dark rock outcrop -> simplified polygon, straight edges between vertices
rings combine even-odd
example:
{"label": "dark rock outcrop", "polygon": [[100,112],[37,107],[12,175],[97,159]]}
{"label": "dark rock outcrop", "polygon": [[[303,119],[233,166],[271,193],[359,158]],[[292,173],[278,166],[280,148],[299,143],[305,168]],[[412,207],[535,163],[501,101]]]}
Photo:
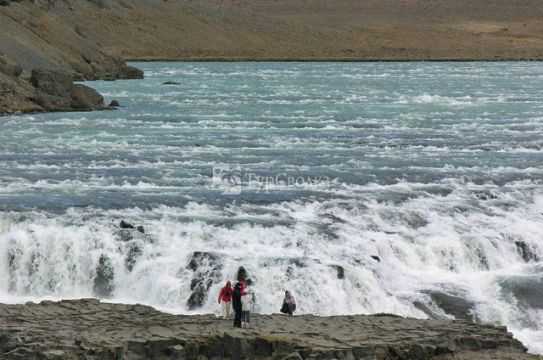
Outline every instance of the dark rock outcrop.
{"label": "dark rock outcrop", "polygon": [[422,311],[423,312],[431,319],[437,320],[438,319],[447,319],[447,317],[437,312],[425,303],[421,301],[415,300],[413,303],[414,307]]}
{"label": "dark rock outcrop", "polygon": [[201,307],[207,298],[207,294],[210,288],[214,283],[218,283],[221,279],[221,271],[223,267],[222,261],[218,255],[207,252],[194,252],[186,267],[189,270],[193,272],[193,274],[190,287],[191,293],[187,301],[187,307],[191,310]]}
{"label": "dark rock outcrop", "polygon": [[344,279],[345,277],[345,272],[343,267],[339,265],[329,265],[331,268],[335,270],[337,274],[337,278],[340,279]]}
{"label": "dark rock outcrop", "polygon": [[103,97],[94,90],[84,85],[73,83],[73,75],[66,72],[41,68],[32,70],[30,81],[35,88],[37,93],[34,97],[34,101],[47,111],[93,110],[104,108]]}
{"label": "dark rock outcrop", "polygon": [[473,193],[476,198],[484,201],[497,199],[498,197],[495,193],[489,190],[482,190],[480,191],[474,191]]}
{"label": "dark rock outcrop", "polygon": [[[103,42],[97,41],[93,35],[97,33],[88,23],[89,1],[16,1],[3,0],[0,7],[0,23],[2,24],[0,34],[0,114],[52,111],[85,111],[105,109],[102,97],[96,91],[81,84],[73,84],[73,81],[94,80],[139,79],[143,77],[143,71],[126,64],[120,57],[105,50]],[[99,0],[108,6],[101,7],[93,3],[94,10],[103,11],[113,3],[108,0]]]}
{"label": "dark rock outcrop", "polygon": [[130,272],[133,270],[136,264],[142,253],[142,246],[143,245],[138,242],[131,242],[128,246],[128,251],[126,256],[125,263],[126,269]]}
{"label": "dark rock outcrop", "polygon": [[253,322],[258,325],[249,331],[233,329],[230,321],[221,320],[212,315],[190,316],[179,316],[162,313],[146,306],[103,303],[90,299],[64,301],[57,303],[46,301],[39,304],[0,305],[0,357],[7,359],[106,359],[129,360],[162,359],[206,360],[211,359],[323,359],[360,359],[439,360],[454,359],[465,360],[494,359],[527,360],[526,348],[502,327],[470,323],[463,321],[410,319],[391,315],[318,317],[310,315],[287,317],[279,315],[253,315]]}
{"label": "dark rock outcrop", "polygon": [[21,255],[23,254],[23,250],[17,246],[12,246],[8,251],[8,259],[9,281],[9,292],[16,290],[16,286],[15,279],[16,275],[18,272],[19,263]]}
{"label": "dark rock outcrop", "polygon": [[529,245],[526,242],[518,240],[520,241],[515,241],[515,245],[519,254],[525,262],[535,261],[539,261],[539,257],[534,249]]}
{"label": "dark rock outcrop", "polygon": [[145,229],[143,225],[136,226],[130,223],[123,219],[120,223],[119,226],[121,229],[131,229],[129,230],[135,229],[139,232],[143,234],[145,234]]}
{"label": "dark rock outcrop", "polygon": [[134,225],[124,220],[121,220],[120,225],[119,225],[121,229],[134,229]]}
{"label": "dark rock outcrop", "polygon": [[145,229],[143,225],[136,226],[123,219],[119,224],[121,230],[116,233],[116,238],[122,242],[119,247],[125,255],[125,267],[130,272],[132,271],[143,252],[143,248],[146,242],[151,241],[145,233]]}
{"label": "dark rock outcrop", "polygon": [[81,109],[88,110],[100,109],[104,107],[103,97],[95,90],[84,85],[80,84],[76,84],[72,86],[70,94],[72,99],[71,105],[73,109],[77,110]]}
{"label": "dark rock outcrop", "polygon": [[132,66],[122,66],[118,72],[117,77],[118,75],[118,79],[143,79],[144,75],[143,71],[139,69]]}
{"label": "dark rock outcrop", "polygon": [[114,271],[111,260],[107,256],[103,255],[99,259],[99,261],[96,267],[96,274],[93,287],[95,296],[102,298],[107,298],[111,296],[114,288]]}
{"label": "dark rock outcrop", "polygon": [[41,68],[32,70],[30,81],[34,87],[47,94],[58,96],[63,96],[67,94],[73,85],[73,77],[69,72]]}
{"label": "dark rock outcrop", "polygon": [[120,105],[118,101],[116,100],[112,100],[109,105],[109,107],[119,107]]}
{"label": "dark rock outcrop", "polygon": [[428,294],[434,303],[446,313],[446,314],[454,316],[457,319],[463,319],[469,321],[473,321],[475,320],[473,316],[472,311],[474,304],[471,302],[459,296],[450,294],[444,292],[436,291],[425,291],[424,293]]}

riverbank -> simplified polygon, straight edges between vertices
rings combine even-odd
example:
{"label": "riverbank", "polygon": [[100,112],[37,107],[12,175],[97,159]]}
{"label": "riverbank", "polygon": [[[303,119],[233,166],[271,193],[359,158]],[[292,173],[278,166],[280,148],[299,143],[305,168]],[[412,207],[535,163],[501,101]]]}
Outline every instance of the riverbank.
{"label": "riverbank", "polygon": [[484,2],[439,0],[429,3],[423,0],[403,1],[392,0],[366,1],[343,0],[339,1],[226,1],[222,0],[190,1],[135,0],[129,3],[117,0],[74,1],[36,0],[0,1],[0,21],[3,27],[0,36],[0,113],[14,113],[104,109],[103,100],[81,85],[76,89],[63,90],[40,87],[30,80],[32,70],[47,69],[53,78],[69,76],[74,81],[103,79],[108,80],[142,78],[142,72],[125,65],[126,60],[213,61],[423,61],[464,61],[543,60],[543,4],[534,0],[503,0]]}
{"label": "riverbank", "polygon": [[405,318],[392,315],[369,315],[321,317],[309,315],[290,317],[279,315],[253,315],[251,329],[233,329],[230,321],[218,319],[213,315],[180,316],[163,313],[147,306],[104,303],[91,299],[82,299],[19,305],[0,304],[0,349],[5,359],[174,359],[387,359],[535,359],[533,355],[528,355],[524,346],[502,327],[476,324],[460,320],[425,320]]}

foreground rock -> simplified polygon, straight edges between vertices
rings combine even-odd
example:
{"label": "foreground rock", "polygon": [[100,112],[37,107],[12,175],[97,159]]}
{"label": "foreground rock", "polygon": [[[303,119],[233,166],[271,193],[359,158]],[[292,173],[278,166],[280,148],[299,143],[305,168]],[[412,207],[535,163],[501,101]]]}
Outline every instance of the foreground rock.
{"label": "foreground rock", "polygon": [[505,328],[469,323],[463,321],[407,319],[390,315],[321,317],[303,316],[288,317],[280,315],[254,316],[252,329],[232,329],[230,321],[220,320],[211,315],[193,316],[178,316],[162,313],[145,306],[100,303],[96,300],[84,299],[21,305],[0,305],[0,358],[5,359],[240,359],[531,359],[521,343],[513,338]]}
{"label": "foreground rock", "polygon": [[34,102],[41,106],[45,111],[51,111],[91,110],[104,109],[103,97],[93,89],[81,84],[74,84],[72,75],[66,72],[47,69],[36,69],[32,71],[30,81],[36,90],[36,94],[33,98]]}

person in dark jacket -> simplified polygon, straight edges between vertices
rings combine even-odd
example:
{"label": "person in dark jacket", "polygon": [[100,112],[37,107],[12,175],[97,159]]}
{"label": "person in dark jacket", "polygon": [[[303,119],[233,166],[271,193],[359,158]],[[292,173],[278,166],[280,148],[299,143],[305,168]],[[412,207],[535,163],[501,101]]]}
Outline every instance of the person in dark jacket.
{"label": "person in dark jacket", "polygon": [[291,291],[286,291],[281,310],[280,309],[281,312],[290,315],[288,316],[292,316],[296,308],[296,302],[293,295],[289,292]]}
{"label": "person in dark jacket", "polygon": [[243,294],[244,290],[241,283],[239,282],[235,284],[233,293],[232,300],[233,309],[235,313],[234,320],[234,327],[242,328],[241,327],[241,318],[242,308],[241,297]]}
{"label": "person in dark jacket", "polygon": [[230,281],[227,281],[226,286],[223,287],[220,292],[218,299],[218,303],[223,305],[222,306],[222,315],[224,319],[228,319],[230,315],[231,304],[232,298],[233,289]]}

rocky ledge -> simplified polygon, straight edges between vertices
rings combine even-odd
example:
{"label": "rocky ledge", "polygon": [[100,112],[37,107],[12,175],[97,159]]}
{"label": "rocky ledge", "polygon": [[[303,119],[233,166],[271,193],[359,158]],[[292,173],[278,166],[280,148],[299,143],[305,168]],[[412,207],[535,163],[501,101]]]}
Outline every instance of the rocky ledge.
{"label": "rocky ledge", "polygon": [[91,299],[55,302],[29,303],[22,305],[0,305],[0,359],[244,359],[507,359],[531,359],[524,346],[502,327],[476,324],[460,320],[426,320],[403,318],[391,315],[317,317],[309,315],[289,317],[280,315],[254,315],[252,329],[233,329],[230,321],[218,319],[212,315],[182,316],[163,313],[147,306],[104,303]]}

